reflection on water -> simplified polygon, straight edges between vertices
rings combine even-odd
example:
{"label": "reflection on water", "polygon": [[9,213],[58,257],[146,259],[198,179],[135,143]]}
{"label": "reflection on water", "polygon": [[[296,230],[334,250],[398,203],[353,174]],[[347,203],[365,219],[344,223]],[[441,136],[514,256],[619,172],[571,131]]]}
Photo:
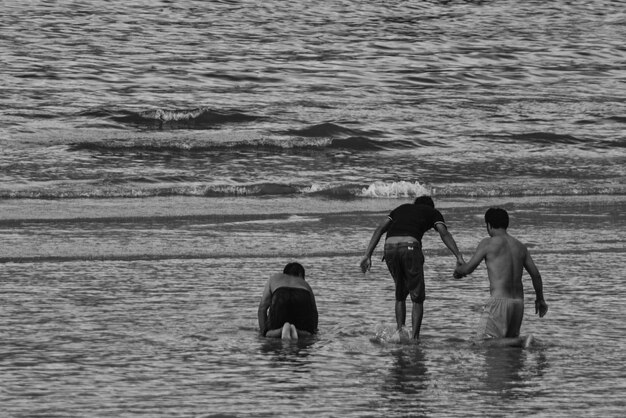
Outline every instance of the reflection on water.
{"label": "reflection on water", "polygon": [[541,349],[536,350],[511,347],[490,347],[485,350],[483,368],[484,372],[484,390],[505,400],[512,398],[534,398],[539,392],[535,378],[545,373],[548,367],[545,356]]}
{"label": "reflection on water", "polygon": [[487,348],[484,356],[485,384],[485,389],[501,395],[505,398],[510,397],[512,393],[511,389],[519,385],[524,379],[521,373],[525,366],[526,357],[521,348]]}
{"label": "reflection on water", "polygon": [[306,359],[311,354],[311,350],[316,341],[315,337],[310,338],[303,338],[296,340],[284,340],[277,338],[260,338],[261,341],[260,350],[264,355],[269,355],[269,359],[277,366],[283,366],[290,363],[299,366],[307,365]]}
{"label": "reflection on water", "polygon": [[390,355],[392,358],[392,365],[382,385],[383,390],[394,393],[419,396],[419,392],[427,388],[429,383],[428,370],[425,364],[425,353],[419,346],[415,345],[402,348],[391,350]]}

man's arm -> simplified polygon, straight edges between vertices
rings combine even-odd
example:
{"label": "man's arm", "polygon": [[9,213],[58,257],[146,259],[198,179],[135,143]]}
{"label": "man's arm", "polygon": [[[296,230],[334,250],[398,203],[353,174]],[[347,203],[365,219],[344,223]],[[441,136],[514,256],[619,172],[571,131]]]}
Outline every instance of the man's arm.
{"label": "man's arm", "polygon": [[528,250],[526,248],[524,262],[524,267],[531,277],[533,286],[536,294],[535,309],[536,313],[541,317],[545,316],[548,310],[548,307],[544,299],[543,292],[543,288],[542,279],[540,273],[533,260]]}
{"label": "man's arm", "polygon": [[379,241],[382,236],[389,228],[392,222],[391,218],[386,217],[377,227],[373,234],[368,246],[366,253],[361,260],[360,265],[363,273],[367,272],[371,267],[371,256]]}
{"label": "man's arm", "polygon": [[457,245],[453,237],[446,227],[444,223],[437,223],[434,227],[435,229],[440,235],[442,241],[450,251],[454,254],[457,259],[457,266],[465,262],[462,255],[458,249]]}
{"label": "man's arm", "polygon": [[260,333],[263,335],[265,331],[266,327],[267,319],[267,312],[269,307],[271,303],[270,280],[268,280],[266,284],[259,304],[258,311],[258,320]]}
{"label": "man's arm", "polygon": [[489,238],[484,238],[479,244],[475,252],[469,261],[469,262],[458,265],[457,266],[454,272],[454,277],[458,279],[472,273],[480,264],[486,255]]}

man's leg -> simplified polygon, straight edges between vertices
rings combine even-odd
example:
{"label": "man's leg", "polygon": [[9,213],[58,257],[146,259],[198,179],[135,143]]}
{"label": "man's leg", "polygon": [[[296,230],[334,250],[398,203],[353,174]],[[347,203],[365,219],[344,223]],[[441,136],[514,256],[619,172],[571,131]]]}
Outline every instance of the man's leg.
{"label": "man's leg", "polygon": [[276,328],[278,329],[269,330],[266,332],[265,337],[272,338],[281,338],[282,334],[282,328]]}
{"label": "man's leg", "polygon": [[423,303],[419,303],[413,302],[412,313],[412,329],[413,333],[412,338],[418,340],[423,316]]}
{"label": "man's leg", "polygon": [[420,246],[415,246],[408,254],[406,262],[405,269],[407,279],[407,285],[412,303],[412,338],[416,340],[419,338],[423,316],[423,303],[425,299],[425,289],[423,265],[424,265],[424,258]]}
{"label": "man's leg", "polygon": [[404,327],[406,320],[406,302],[405,300],[401,301],[396,300],[395,305],[395,312],[397,325],[397,329],[399,330],[403,327]]}

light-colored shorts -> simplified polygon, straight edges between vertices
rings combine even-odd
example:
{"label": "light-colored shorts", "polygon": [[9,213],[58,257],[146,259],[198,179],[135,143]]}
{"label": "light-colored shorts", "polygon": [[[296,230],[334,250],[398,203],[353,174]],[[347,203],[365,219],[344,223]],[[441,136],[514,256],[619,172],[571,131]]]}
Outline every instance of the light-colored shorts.
{"label": "light-colored shorts", "polygon": [[477,334],[478,338],[504,338],[519,337],[524,311],[524,300],[520,298],[516,299],[506,298],[495,298],[491,297],[486,303],[483,309],[479,323]]}

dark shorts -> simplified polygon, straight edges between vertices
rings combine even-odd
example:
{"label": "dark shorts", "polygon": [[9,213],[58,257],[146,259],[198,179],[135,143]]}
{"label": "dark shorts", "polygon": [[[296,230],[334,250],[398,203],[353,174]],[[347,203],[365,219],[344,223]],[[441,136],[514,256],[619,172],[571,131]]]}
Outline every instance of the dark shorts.
{"label": "dark shorts", "polygon": [[384,256],[389,270],[394,280],[396,289],[395,295],[396,301],[405,301],[409,294],[412,301],[420,304],[424,302],[425,296],[424,271],[423,273],[424,258],[420,243],[399,243],[397,244],[385,244],[384,251]]}
{"label": "dark shorts", "polygon": [[284,323],[288,322],[294,325],[299,330],[304,330],[312,333],[316,332],[318,324],[318,313],[309,291],[305,289],[297,288],[282,287],[277,289],[273,292],[269,313],[268,324],[266,331],[283,327]]}

